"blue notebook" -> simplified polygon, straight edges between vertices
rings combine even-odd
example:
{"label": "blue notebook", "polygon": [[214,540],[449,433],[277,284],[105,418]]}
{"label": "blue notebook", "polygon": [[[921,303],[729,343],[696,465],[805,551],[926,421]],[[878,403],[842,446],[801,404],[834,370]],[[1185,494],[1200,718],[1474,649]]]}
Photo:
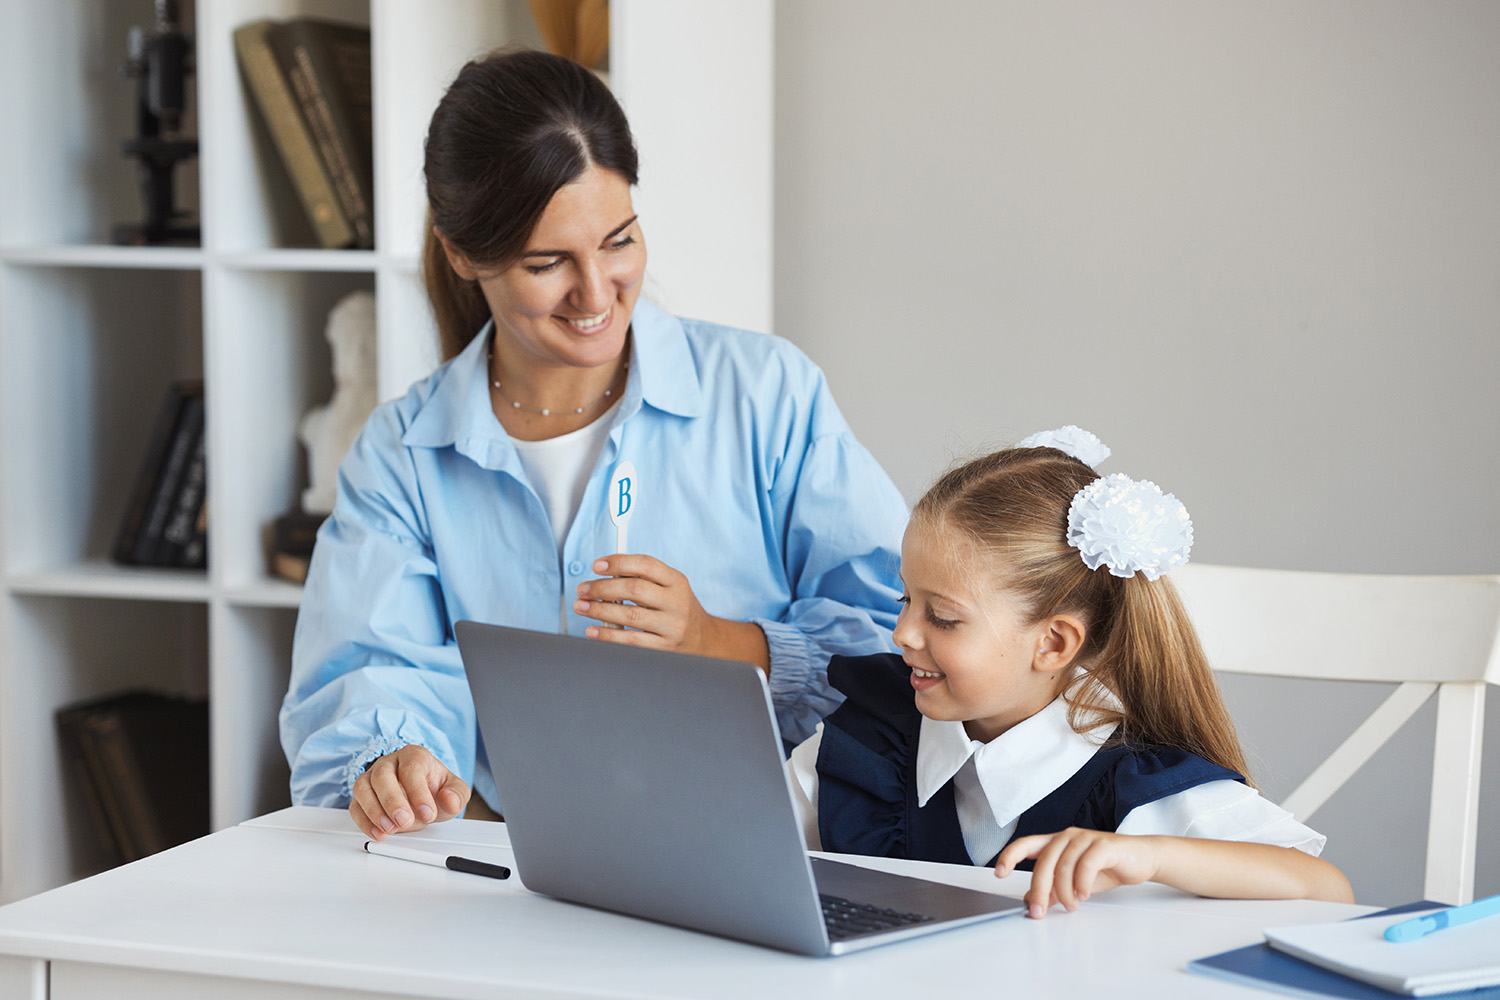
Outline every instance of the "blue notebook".
{"label": "blue notebook", "polygon": [[[1388,1000],[1405,996],[1338,974],[1289,956],[1263,942],[1257,944],[1205,957],[1186,964],[1189,971],[1275,992],[1317,1000],[1325,998],[1343,998],[1347,1000]],[[1427,909],[1442,905],[1427,901],[1419,901],[1353,919],[1374,918]],[[1445,994],[1463,1000],[1500,1000],[1500,986]]]}

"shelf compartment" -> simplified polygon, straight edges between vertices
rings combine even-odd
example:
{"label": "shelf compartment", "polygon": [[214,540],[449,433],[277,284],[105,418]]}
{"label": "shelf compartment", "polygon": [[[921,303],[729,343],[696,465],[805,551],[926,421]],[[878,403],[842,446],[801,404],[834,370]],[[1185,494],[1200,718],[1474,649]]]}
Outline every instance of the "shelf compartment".
{"label": "shelf compartment", "polygon": [[10,790],[5,839],[0,844],[1,901],[9,901],[97,871],[109,861],[98,840],[88,808],[58,740],[54,713],[64,706],[137,687],[200,698],[206,696],[208,671],[208,605],[177,602],[129,601],[12,594],[5,598],[4,614],[10,654],[2,676],[4,697],[0,701],[0,781]]}
{"label": "shelf compartment", "polygon": [[170,381],[202,376],[202,278],[197,270],[0,266],[0,326],[5,332],[5,367],[0,373],[0,447],[7,472],[0,485],[6,492],[3,550],[9,575],[107,559]]}
{"label": "shelf compartment", "polygon": [[[374,274],[291,270],[263,271],[213,267],[207,274],[206,309],[216,332],[207,363],[211,510],[209,551],[216,584],[230,589],[258,585],[269,575],[268,538],[270,523],[298,504],[307,482],[306,455],[298,437],[298,423],[313,407],[326,404],[333,392],[331,351],[325,333],[329,312],[349,292],[375,290]],[[232,456],[232,460],[216,461],[214,456]]]}
{"label": "shelf compartment", "polygon": [[[152,0],[50,0],[26,6],[26,27],[5,32],[0,41],[0,93],[25,96],[10,101],[6,114],[8,156],[6,185],[0,192],[0,237],[7,247],[60,244],[109,245],[114,224],[143,221],[145,210],[139,183],[139,162],[123,153],[123,141],[135,137],[138,81],[122,74],[130,29],[136,25],[148,30],[155,24]],[[173,172],[176,207],[196,213],[199,205],[198,160],[181,161]],[[188,74],[184,133],[196,134],[196,78]],[[193,33],[195,4],[186,0],[180,4],[180,17],[190,37]]]}
{"label": "shelf compartment", "polygon": [[[277,248],[313,248],[320,245],[240,71],[232,35],[237,27],[263,18],[282,19],[307,15],[368,26],[371,8],[367,0],[218,0],[201,11],[199,44],[203,77],[201,85],[205,103],[215,109],[214,118],[204,122],[204,140],[216,153],[204,172],[206,196],[215,209],[209,238],[214,249],[230,253],[253,252]],[[337,255],[359,251],[326,251]]]}

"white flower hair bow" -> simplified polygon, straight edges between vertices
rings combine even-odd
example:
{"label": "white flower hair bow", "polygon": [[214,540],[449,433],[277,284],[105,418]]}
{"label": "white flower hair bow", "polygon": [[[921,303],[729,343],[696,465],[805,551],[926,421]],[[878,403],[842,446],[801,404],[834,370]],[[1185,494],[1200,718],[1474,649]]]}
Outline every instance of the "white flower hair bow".
{"label": "white flower hair bow", "polygon": [[1093,571],[1105,565],[1115,577],[1127,578],[1139,572],[1152,582],[1173,567],[1187,563],[1193,539],[1192,523],[1185,507],[1173,494],[1164,494],[1156,484],[1117,473],[1097,480],[1077,492],[1070,504],[1067,525],[1066,543],[1078,549],[1085,564]]}
{"label": "white flower hair bow", "polygon": [[1092,467],[1096,466],[1110,456],[1112,450],[1095,435],[1075,425],[1066,425],[1060,428],[1034,433],[1017,443],[1016,448],[1050,447],[1062,451]]}

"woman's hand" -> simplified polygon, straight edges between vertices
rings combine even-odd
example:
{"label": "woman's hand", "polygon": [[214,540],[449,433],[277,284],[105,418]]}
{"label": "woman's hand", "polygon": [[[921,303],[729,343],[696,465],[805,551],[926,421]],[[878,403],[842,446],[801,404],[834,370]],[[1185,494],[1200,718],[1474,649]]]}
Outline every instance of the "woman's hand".
{"label": "woman's hand", "polygon": [[596,560],[593,569],[606,577],[578,585],[574,609],[580,614],[623,629],[590,626],[587,637],[616,643],[751,662],[768,671],[769,652],[763,631],[752,623],[732,621],[708,614],[702,607],[684,574],[650,555],[618,554]]}
{"label": "woman's hand", "polygon": [[1024,896],[1030,918],[1041,918],[1053,903],[1060,903],[1070,912],[1095,892],[1101,892],[1123,884],[1135,884],[1154,879],[1160,866],[1160,838],[1124,835],[1074,827],[1055,834],[1023,837],[1012,841],[1000,854],[996,869],[997,877],[1009,875],[1017,863],[1026,858],[1035,859],[1030,890]]}
{"label": "woman's hand", "polygon": [[416,745],[407,745],[372,762],[354,784],[350,815],[358,827],[371,839],[381,841],[390,833],[420,830],[430,823],[451,819],[463,812],[472,794],[469,786],[440,763],[426,748]]}

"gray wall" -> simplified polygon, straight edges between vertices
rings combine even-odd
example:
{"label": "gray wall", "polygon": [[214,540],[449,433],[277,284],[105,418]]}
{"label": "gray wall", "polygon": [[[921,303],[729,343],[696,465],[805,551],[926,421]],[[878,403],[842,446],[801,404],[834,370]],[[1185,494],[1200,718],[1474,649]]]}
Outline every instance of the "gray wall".
{"label": "gray wall", "polygon": [[[1105,469],[1153,479],[1185,501],[1195,520],[1197,560],[1353,572],[1500,573],[1500,447],[1496,441],[1500,329],[1500,3],[1403,0],[924,2],[796,0],[776,6],[776,328],[823,364],[847,417],[911,500],[952,460],[1066,422],[1090,428],[1115,450]],[[1366,903],[1419,898],[1434,711],[1429,706],[1313,820]],[[1284,794],[1386,694],[1386,688],[1235,679],[1226,692],[1269,794]],[[1500,696],[1490,697],[1479,892],[1500,889]]]}

